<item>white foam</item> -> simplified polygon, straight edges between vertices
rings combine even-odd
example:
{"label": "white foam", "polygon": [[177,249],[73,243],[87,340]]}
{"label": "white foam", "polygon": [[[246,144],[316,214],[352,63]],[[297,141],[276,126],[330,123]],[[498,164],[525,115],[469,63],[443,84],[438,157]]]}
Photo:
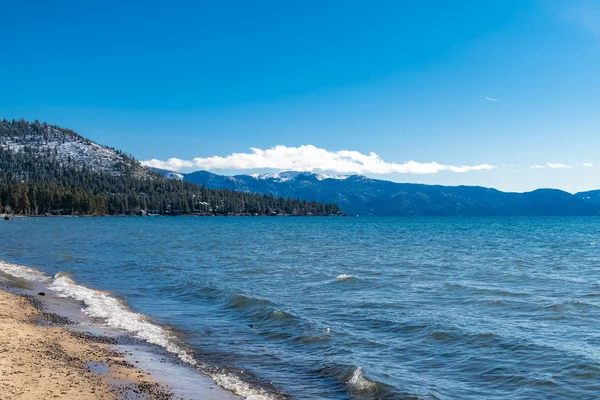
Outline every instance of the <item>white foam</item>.
{"label": "white foam", "polygon": [[149,321],[146,316],[132,311],[121,301],[106,292],[92,289],[76,283],[64,273],[59,273],[52,279],[40,271],[27,267],[0,261],[0,271],[15,277],[48,284],[49,289],[55,291],[60,297],[71,298],[82,302],[86,305],[81,311],[90,317],[102,319],[108,327],[128,332],[137,338],[159,346],[176,355],[184,362],[197,368],[205,374],[209,376],[220,386],[248,400],[271,400],[276,398],[262,389],[252,387],[235,375],[219,372],[214,372],[200,364],[186,351],[175,335],[166,329]]}
{"label": "white foam", "polygon": [[243,397],[248,400],[275,400],[276,398],[263,390],[253,388],[245,382],[236,377],[236,376],[224,373],[216,373],[211,376],[214,381],[220,386],[234,393]]}
{"label": "white foam", "polygon": [[87,307],[82,311],[92,317],[104,319],[109,327],[128,331],[138,338],[162,347],[168,351],[175,354],[183,361],[190,365],[198,367],[202,372],[209,376],[221,387],[250,400],[269,400],[274,398],[259,388],[254,388],[234,375],[223,373],[212,373],[206,368],[202,368],[193,357],[178,344],[178,340],[172,333],[160,326],[149,322],[144,315],[136,313],[130,310],[118,299],[105,292],[91,289],[77,284],[64,274],[57,274],[49,288],[60,293],[59,295],[72,298],[83,302]]}
{"label": "white foam", "polygon": [[360,392],[373,390],[377,387],[376,383],[370,381],[363,376],[363,372],[361,367],[358,367],[353,373],[352,377],[350,379],[347,383],[353,391],[357,391]]}
{"label": "white foam", "polygon": [[47,282],[51,280],[48,276],[41,272],[31,268],[6,262],[0,261],[0,271],[12,276],[15,277],[31,281],[42,282]]}
{"label": "white foam", "polygon": [[48,288],[59,293],[59,296],[72,298],[82,302],[87,306],[82,311],[91,317],[103,319],[109,327],[127,331],[131,333],[137,338],[162,347],[171,352],[178,355],[181,360],[192,365],[197,364],[192,356],[177,344],[177,338],[171,333],[165,329],[148,321],[144,315],[131,311],[118,299],[111,296],[107,293],[76,284],[66,274],[58,273]]}
{"label": "white foam", "polygon": [[338,276],[335,278],[338,280],[346,280],[356,278],[352,275],[346,274],[342,274]]}
{"label": "white foam", "polygon": [[129,310],[121,301],[108,293],[88,288],[77,284],[64,274],[57,274],[49,288],[57,292],[62,296],[69,297],[83,302],[87,306],[82,311],[91,317],[104,319],[108,327],[124,330],[131,333],[137,338],[162,347],[168,351],[175,354],[183,361],[197,368],[210,377],[221,387],[247,399],[254,400],[269,400],[274,398],[259,388],[254,388],[236,376],[224,373],[211,373],[210,369],[204,368],[180,345],[178,340],[172,333],[160,326],[149,322],[146,316]]}

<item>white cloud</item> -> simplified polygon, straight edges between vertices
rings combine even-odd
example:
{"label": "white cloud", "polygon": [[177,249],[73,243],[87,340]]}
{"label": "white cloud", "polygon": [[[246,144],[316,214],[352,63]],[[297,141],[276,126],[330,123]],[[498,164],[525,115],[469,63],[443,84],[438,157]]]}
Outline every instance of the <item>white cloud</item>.
{"label": "white cloud", "polygon": [[484,99],[495,102],[501,102],[498,100],[490,97],[487,97]]}
{"label": "white cloud", "polygon": [[194,161],[188,161],[176,158],[169,158],[168,160],[164,161],[153,159],[145,161],[140,161],[143,165],[156,168],[160,168],[169,170],[178,171],[182,169],[194,167]]}
{"label": "white cloud", "polygon": [[435,162],[422,163],[414,161],[409,161],[404,163],[386,162],[373,152],[366,154],[351,150],[330,151],[310,145],[304,145],[297,147],[290,147],[279,145],[265,150],[251,147],[251,153],[234,153],[224,157],[216,156],[186,160],[171,158],[165,161],[154,159],[141,162],[147,166],[178,171],[184,169],[200,169],[213,170],[217,169],[236,170],[269,169],[279,170],[312,171],[316,170],[350,174],[384,174],[397,173],[430,174],[446,171],[462,173],[471,171],[490,170],[495,167],[489,164],[469,165],[446,165]]}
{"label": "white cloud", "polygon": [[595,166],[593,164],[588,162],[584,162],[583,165],[586,167],[591,168]]}
{"label": "white cloud", "polygon": [[548,162],[547,164],[549,168],[559,169],[564,168],[572,168],[571,166],[559,163],[554,163]]}
{"label": "white cloud", "polygon": [[533,169],[543,169],[544,167],[544,166],[536,164],[536,165],[531,166],[528,168]]}

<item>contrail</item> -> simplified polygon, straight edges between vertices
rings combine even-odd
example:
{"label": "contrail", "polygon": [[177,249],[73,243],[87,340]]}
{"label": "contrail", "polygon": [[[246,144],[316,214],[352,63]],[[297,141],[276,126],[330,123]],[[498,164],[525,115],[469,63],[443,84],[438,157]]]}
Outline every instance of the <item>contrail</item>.
{"label": "contrail", "polygon": [[496,102],[500,102],[499,100],[489,97],[485,97],[485,99],[491,101]]}

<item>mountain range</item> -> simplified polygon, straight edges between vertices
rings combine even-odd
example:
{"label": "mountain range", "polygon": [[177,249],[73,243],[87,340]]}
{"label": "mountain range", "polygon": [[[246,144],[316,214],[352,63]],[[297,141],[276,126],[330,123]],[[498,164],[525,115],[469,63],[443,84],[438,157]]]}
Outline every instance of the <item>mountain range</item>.
{"label": "mountain range", "polygon": [[182,173],[145,167],[131,156],[115,149],[98,144],[70,130],[40,122],[1,120],[0,125],[0,207],[26,214],[52,213],[89,214],[126,214],[149,210],[164,214],[181,213],[228,214],[279,214],[308,215],[337,214],[340,210],[351,215],[387,215],[396,216],[419,215],[490,215],[600,215],[600,190],[571,194],[557,189],[539,189],[531,192],[513,193],[478,186],[447,186],[401,183],[375,179],[359,175],[331,175],[291,171],[274,173],[227,176],[204,171]]}
{"label": "mountain range", "polygon": [[253,174],[229,176],[220,175],[206,171],[198,171],[184,174],[158,169],[153,169],[171,178],[191,182],[211,188],[224,188],[237,191],[258,193],[337,203],[346,214],[359,215],[391,215],[395,216],[418,215],[479,215],[483,216],[522,215],[600,215],[600,190],[572,194],[567,192],[555,189],[540,189],[523,193],[504,192],[494,189],[475,186],[449,186],[403,183],[374,179],[359,175],[330,175],[292,171],[268,174]]}

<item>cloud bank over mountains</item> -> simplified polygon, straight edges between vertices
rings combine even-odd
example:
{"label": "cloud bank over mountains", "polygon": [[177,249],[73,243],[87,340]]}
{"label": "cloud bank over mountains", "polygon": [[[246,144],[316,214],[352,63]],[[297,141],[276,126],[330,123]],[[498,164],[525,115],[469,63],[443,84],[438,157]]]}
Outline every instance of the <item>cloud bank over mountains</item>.
{"label": "cloud bank over mountains", "polygon": [[[141,162],[146,166],[174,171],[209,170],[236,170],[240,171],[261,170],[324,172],[333,172],[343,174],[349,174],[380,175],[398,173],[403,174],[434,174],[445,171],[459,173],[515,167],[515,165],[492,165],[487,163],[474,165],[448,165],[435,162],[424,162],[410,161],[401,163],[385,161],[375,153],[371,152],[367,154],[349,150],[331,151],[311,145],[304,145],[297,147],[289,147],[281,145],[265,149],[251,148],[249,153],[235,153],[225,156],[198,157],[191,160],[185,160],[177,158],[170,158],[166,160],[151,159]],[[556,162],[546,162],[548,163],[531,165],[529,170],[554,169],[572,169],[574,166]],[[592,168],[594,164],[587,162],[580,164],[587,168]]]}
{"label": "cloud bank over mountains", "polygon": [[331,151],[311,145],[304,145],[297,147],[290,147],[279,145],[265,150],[252,147],[250,153],[233,153],[225,157],[215,156],[203,158],[199,157],[192,160],[184,160],[177,158],[171,158],[165,161],[154,159],[141,162],[146,166],[177,171],[185,169],[228,170],[241,170],[264,169],[304,171],[328,171],[347,174],[389,174],[393,173],[420,174],[433,174],[444,171],[462,173],[471,171],[490,170],[496,168],[489,164],[467,165],[446,165],[435,162],[428,162],[424,163],[412,161],[402,163],[390,162],[385,161],[375,153],[364,154],[357,151],[344,150],[336,151]]}

